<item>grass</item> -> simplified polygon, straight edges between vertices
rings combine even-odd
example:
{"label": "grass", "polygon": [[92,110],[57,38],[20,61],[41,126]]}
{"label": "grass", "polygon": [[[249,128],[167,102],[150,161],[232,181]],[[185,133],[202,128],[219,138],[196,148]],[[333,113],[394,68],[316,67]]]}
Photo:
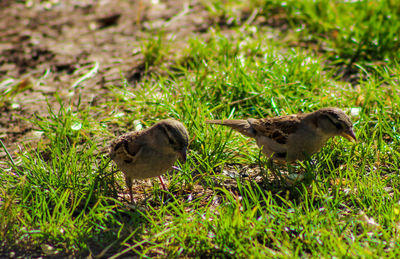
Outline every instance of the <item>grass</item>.
{"label": "grass", "polygon": [[[112,257],[134,254],[144,257],[204,257],[399,257],[400,206],[399,178],[400,158],[400,101],[398,52],[392,51],[399,42],[391,30],[397,30],[398,4],[391,1],[361,1],[353,3],[298,1],[251,1],[250,6],[260,8],[259,15],[265,15],[279,7],[288,25],[294,28],[305,24],[307,28],[291,36],[301,41],[306,36],[330,47],[328,52],[302,47],[290,47],[288,43],[268,36],[261,28],[255,28],[234,17],[238,13],[229,11],[230,6],[245,8],[235,1],[213,1],[208,10],[216,17],[234,18],[228,35],[222,27],[211,30],[207,41],[191,36],[181,54],[165,74],[147,73],[134,89],[122,79],[123,84],[110,87],[108,102],[99,107],[58,99],[60,109],[50,108],[47,116],[27,118],[44,137],[35,147],[26,146],[1,168],[0,231],[2,246],[17,250],[24,248],[38,249],[46,255],[104,255]],[[266,159],[261,156],[253,141],[222,127],[205,125],[204,120],[214,118],[258,118],[310,111],[327,106],[337,106],[352,114],[358,142],[353,144],[339,138],[331,140],[312,160],[301,163],[295,169],[307,175],[304,181],[287,186],[274,179],[265,168]],[[131,208],[120,196],[126,190],[120,173],[112,173],[114,168],[102,149],[113,136],[140,126],[146,127],[163,118],[174,118],[183,122],[190,133],[190,149],[187,163],[179,165],[180,171],[165,175],[171,193],[162,192],[155,178],[151,186],[142,181],[138,182],[137,195],[145,189],[149,200],[139,199],[140,209]],[[147,71],[163,62],[171,50],[171,41],[164,48],[161,31],[155,39],[145,39],[141,45]],[[336,76],[338,71],[350,64],[360,78],[351,84]],[[372,10],[376,10],[370,20],[365,18]],[[336,12],[354,15],[332,16]]]}

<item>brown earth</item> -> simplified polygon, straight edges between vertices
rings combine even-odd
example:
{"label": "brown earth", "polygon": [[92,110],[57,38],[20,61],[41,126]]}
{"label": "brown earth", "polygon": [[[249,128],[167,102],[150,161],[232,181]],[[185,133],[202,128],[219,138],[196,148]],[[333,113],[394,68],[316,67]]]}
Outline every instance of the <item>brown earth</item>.
{"label": "brown earth", "polygon": [[[213,22],[204,8],[198,1],[180,1],[176,0],[160,1],[148,1],[144,0],[132,1],[119,0],[115,1],[108,0],[96,1],[92,0],[14,1],[0,1],[0,95],[0,137],[11,154],[25,145],[36,141],[38,137],[31,124],[20,117],[28,118],[35,114],[48,114],[48,106],[57,107],[56,95],[63,99],[81,97],[81,103],[101,104],[107,97],[108,85],[123,85],[122,74],[133,89],[144,75],[144,58],[140,48],[143,40],[153,37],[162,29],[165,38],[172,43],[171,56],[167,56],[163,62],[168,62],[178,54],[188,35],[203,34]],[[91,71],[92,76],[78,84],[78,80]],[[0,148],[0,160],[6,158],[6,153]]]}

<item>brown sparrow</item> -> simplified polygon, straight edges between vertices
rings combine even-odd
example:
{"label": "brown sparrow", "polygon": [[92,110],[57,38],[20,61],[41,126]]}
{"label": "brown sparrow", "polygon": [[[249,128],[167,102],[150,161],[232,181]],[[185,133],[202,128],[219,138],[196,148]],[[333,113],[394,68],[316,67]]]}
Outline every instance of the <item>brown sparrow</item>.
{"label": "brown sparrow", "polygon": [[341,110],[337,108],[323,108],[314,112],[282,116],[272,118],[239,120],[207,120],[206,123],[228,126],[241,133],[250,137],[255,138],[257,144],[265,155],[273,159],[291,162],[297,160],[304,160],[321,149],[328,139],[337,136],[342,136],[350,141],[357,140],[353,130],[353,125],[349,117]]}
{"label": "brown sparrow", "polygon": [[143,179],[158,176],[164,189],[166,189],[165,185],[161,177],[161,175],[171,168],[179,157],[184,161],[186,160],[186,155],[188,144],[189,135],[183,124],[178,121],[170,119],[166,119],[158,122],[151,127],[145,130],[130,132],[122,135],[113,141],[110,146],[109,156],[116,164],[120,170],[124,173],[127,186],[129,190],[131,201],[133,204],[132,187],[132,179]]}

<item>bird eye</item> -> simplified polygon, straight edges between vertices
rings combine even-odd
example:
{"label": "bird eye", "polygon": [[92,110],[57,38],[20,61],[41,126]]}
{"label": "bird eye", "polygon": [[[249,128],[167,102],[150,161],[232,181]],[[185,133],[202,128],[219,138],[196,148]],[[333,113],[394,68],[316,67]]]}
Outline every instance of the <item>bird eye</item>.
{"label": "bird eye", "polygon": [[168,141],[170,145],[175,145],[175,141],[173,139],[167,135]]}
{"label": "bird eye", "polygon": [[175,145],[175,143],[174,139],[170,136],[169,132],[171,131],[167,130],[164,126],[161,126],[160,129],[164,132],[165,136],[167,139],[170,145]]}
{"label": "bird eye", "polygon": [[339,130],[343,129],[343,125],[340,123],[335,123],[336,128]]}

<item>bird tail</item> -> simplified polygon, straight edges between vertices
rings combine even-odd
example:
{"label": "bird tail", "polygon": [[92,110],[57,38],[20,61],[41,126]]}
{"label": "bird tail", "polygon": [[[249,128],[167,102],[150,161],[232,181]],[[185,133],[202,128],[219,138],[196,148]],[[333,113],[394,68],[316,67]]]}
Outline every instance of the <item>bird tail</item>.
{"label": "bird tail", "polygon": [[235,130],[247,136],[252,137],[254,138],[256,134],[255,135],[255,131],[253,128],[247,120],[206,120],[206,123],[209,124],[213,124],[226,126],[230,127]]}

